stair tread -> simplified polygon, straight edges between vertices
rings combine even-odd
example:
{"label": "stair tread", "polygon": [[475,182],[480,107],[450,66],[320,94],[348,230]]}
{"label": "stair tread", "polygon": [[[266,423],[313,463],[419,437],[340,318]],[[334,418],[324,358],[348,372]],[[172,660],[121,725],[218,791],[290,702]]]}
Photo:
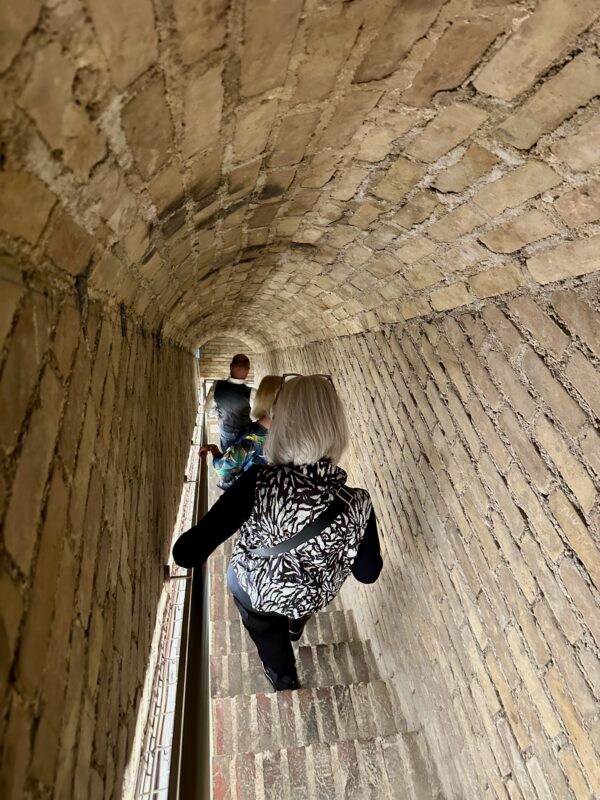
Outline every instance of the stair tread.
{"label": "stair tread", "polygon": [[213,757],[213,800],[233,800],[238,797],[250,800],[266,797],[293,800],[369,800],[441,800],[442,796],[423,759],[414,755],[415,733],[397,733],[391,735],[349,740],[332,743],[313,743],[308,745]]}
{"label": "stair tread", "polygon": [[[301,685],[307,687],[319,687],[373,680],[378,678],[378,672],[367,641],[353,640],[328,644],[301,645],[296,649],[298,675]],[[269,686],[256,650],[250,650],[246,652],[210,656],[211,683],[211,697],[224,697],[262,692]]]}
{"label": "stair tread", "polygon": [[[312,617],[307,624],[298,645],[334,644],[344,642],[353,641],[358,638],[358,634],[352,611],[336,610],[325,610]],[[211,635],[210,652],[214,655],[226,655],[253,651],[255,646],[242,624],[238,614],[238,619],[228,620],[222,620],[217,624],[211,624]]]}
{"label": "stair tread", "polygon": [[407,730],[405,720],[396,712],[390,690],[384,681],[375,680],[320,688],[304,688],[291,692],[265,692],[212,699],[212,708],[214,752],[218,754],[250,752],[293,746],[306,746],[312,743],[324,743],[389,735]]}

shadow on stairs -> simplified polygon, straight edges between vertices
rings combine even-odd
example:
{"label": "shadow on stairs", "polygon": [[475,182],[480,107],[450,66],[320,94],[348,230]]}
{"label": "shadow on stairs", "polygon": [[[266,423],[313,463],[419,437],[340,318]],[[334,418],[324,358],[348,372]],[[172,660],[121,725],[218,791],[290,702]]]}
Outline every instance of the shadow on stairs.
{"label": "shadow on stairs", "polygon": [[229,541],[211,557],[211,669],[213,800],[339,800],[444,800],[421,734],[407,729],[392,689],[381,679],[368,642],[359,639],[352,611],[344,610],[337,600],[310,621],[296,649],[298,673],[302,689],[275,693],[264,675],[255,647],[243,628],[238,613],[226,589],[225,576],[231,545]]}

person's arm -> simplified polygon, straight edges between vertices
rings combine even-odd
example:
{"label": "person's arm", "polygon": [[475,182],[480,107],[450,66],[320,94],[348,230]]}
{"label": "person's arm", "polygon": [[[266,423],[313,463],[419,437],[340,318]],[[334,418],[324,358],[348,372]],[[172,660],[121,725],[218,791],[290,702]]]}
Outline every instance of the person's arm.
{"label": "person's arm", "polygon": [[353,575],[359,582],[366,583],[372,583],[376,581],[382,569],[383,565],[380,548],[375,512],[371,510],[365,534],[358,548],[357,555],[351,569]]}
{"label": "person's arm", "polygon": [[255,466],[242,475],[230,488],[224,492],[199,523],[181,535],[173,546],[173,557],[176,564],[188,568],[197,566],[205,561],[216,548],[237,531],[250,515],[253,507],[256,481],[259,469]]}

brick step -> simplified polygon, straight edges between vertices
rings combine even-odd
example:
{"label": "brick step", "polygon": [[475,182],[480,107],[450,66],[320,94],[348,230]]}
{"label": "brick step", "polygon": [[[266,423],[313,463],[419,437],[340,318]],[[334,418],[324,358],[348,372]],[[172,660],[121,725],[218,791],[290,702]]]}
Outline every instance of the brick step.
{"label": "brick step", "polygon": [[302,747],[289,747],[281,749],[213,758],[213,800],[329,800],[444,800],[421,752],[419,735],[413,732],[388,736],[343,741],[332,744],[317,743]]}
{"label": "brick step", "polygon": [[[331,644],[350,641],[356,639],[358,635],[356,625],[352,611],[323,611],[312,617],[307,624],[300,642],[303,645]],[[210,650],[211,654],[224,656],[230,654],[253,651],[255,646],[244,628],[238,615],[234,621],[222,620],[215,624],[211,623],[211,637]]]}
{"label": "brick step", "polygon": [[[298,647],[296,652],[298,676],[302,687],[321,687],[370,681],[379,677],[368,642],[354,641]],[[264,674],[262,666],[256,650],[225,655],[211,655],[210,661],[211,677],[211,697],[224,697],[270,691],[271,686]]]}
{"label": "brick step", "polygon": [[213,743],[215,755],[236,754],[262,751],[355,739],[371,738],[406,731],[405,720],[395,714],[392,698],[386,684],[382,680],[316,688],[304,688],[291,692],[273,692],[212,699]]}

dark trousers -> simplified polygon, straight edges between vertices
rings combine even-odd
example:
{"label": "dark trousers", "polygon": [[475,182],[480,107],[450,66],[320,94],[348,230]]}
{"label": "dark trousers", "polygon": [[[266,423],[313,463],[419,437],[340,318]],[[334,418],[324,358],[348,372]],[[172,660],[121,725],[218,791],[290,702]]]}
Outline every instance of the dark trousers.
{"label": "dark trousers", "polygon": [[261,660],[265,666],[269,667],[280,677],[292,674],[295,667],[295,656],[289,637],[288,618],[281,615],[259,613],[248,609],[234,596],[234,601],[240,613],[242,621],[245,627],[256,646]]}

